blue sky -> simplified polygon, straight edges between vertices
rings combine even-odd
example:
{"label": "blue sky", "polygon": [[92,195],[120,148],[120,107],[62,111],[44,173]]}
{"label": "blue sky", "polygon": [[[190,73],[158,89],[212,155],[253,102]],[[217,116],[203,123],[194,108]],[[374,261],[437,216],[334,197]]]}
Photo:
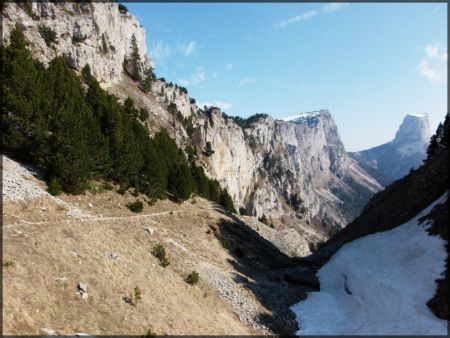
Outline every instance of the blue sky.
{"label": "blue sky", "polygon": [[267,113],[278,118],[320,109],[329,109],[335,120],[347,150],[361,150],[390,141],[405,115],[428,112],[433,130],[447,111],[447,3],[382,4],[358,3],[345,4],[309,3],[284,4],[246,3],[228,4],[126,3],[129,9],[146,29],[148,51],[154,62],[157,76],[186,87],[197,102],[220,106],[227,114],[246,117],[256,113]]}

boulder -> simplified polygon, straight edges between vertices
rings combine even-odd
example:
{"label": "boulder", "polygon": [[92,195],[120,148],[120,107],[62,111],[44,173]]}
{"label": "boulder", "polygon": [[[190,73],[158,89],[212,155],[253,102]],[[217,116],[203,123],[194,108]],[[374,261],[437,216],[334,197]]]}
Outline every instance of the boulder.
{"label": "boulder", "polygon": [[77,286],[79,291],[81,292],[79,293],[83,293],[87,292],[87,283],[82,282],[78,282]]}

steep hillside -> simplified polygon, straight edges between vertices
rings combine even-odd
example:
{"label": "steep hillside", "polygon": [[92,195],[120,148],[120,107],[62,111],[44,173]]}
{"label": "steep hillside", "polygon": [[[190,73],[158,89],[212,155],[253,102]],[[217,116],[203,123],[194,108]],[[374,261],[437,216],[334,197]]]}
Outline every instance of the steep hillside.
{"label": "steep hillside", "polygon": [[404,119],[397,132],[393,141],[370,149],[352,153],[349,154],[357,163],[375,178],[381,185],[386,186],[407,174],[411,168],[416,168],[422,164],[422,160],[426,158],[426,150],[430,141],[431,133],[427,114],[415,115],[408,114]]}
{"label": "steep hillside", "polygon": [[[260,217],[264,215],[278,228],[289,227],[300,230],[314,227],[316,232],[331,233],[354,218],[371,195],[382,187],[347,155],[330,114],[324,111],[293,121],[285,122],[262,116],[245,120],[227,117],[215,108],[199,109],[183,88],[161,79],[151,79],[151,87],[145,92],[127,75],[132,75],[132,40],[134,36],[140,59],[138,71],[141,76],[151,73],[152,62],[146,54],[145,32],[131,14],[119,9],[118,4],[92,3],[88,4],[54,3],[32,3],[32,6],[9,3],[4,7],[4,38],[6,42],[13,27],[17,24],[23,30],[34,56],[46,63],[56,55],[62,55],[71,67],[79,73],[87,63],[102,86],[122,100],[131,97],[137,106],[149,110],[149,115],[144,123],[153,135],[164,127],[182,148],[192,144],[197,148],[197,163],[201,164],[209,176],[216,179],[230,192],[236,209],[246,214]],[[49,29],[55,33],[54,39],[49,38]],[[205,151],[209,144],[213,152]]]}
{"label": "steep hillside", "polygon": [[[39,171],[3,156],[2,166],[3,176],[3,332],[7,335],[51,334],[66,335],[81,333],[96,335],[145,335],[149,329],[156,334],[178,335],[182,334],[237,335],[283,333],[292,333],[298,328],[288,306],[304,298],[307,288],[283,282],[283,276],[294,264],[294,260],[283,254],[249,226],[216,204],[198,197],[180,204],[162,200],[150,206],[145,195],[134,196],[130,190],[123,195],[116,193],[117,186],[106,189],[102,182],[94,182],[91,190],[83,195],[61,195],[55,198],[46,192],[47,186],[39,177]],[[132,213],[125,205],[136,200],[145,202],[142,213]],[[192,286],[185,280],[195,270],[200,279]],[[166,262],[154,252],[160,243],[165,249]],[[286,249],[288,242],[277,241]],[[254,227],[268,227],[260,223]]]}

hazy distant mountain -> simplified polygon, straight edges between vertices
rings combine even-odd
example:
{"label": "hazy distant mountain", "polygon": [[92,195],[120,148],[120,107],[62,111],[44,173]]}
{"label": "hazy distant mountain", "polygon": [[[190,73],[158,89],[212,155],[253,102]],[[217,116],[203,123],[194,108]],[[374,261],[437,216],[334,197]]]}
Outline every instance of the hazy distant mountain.
{"label": "hazy distant mountain", "polygon": [[406,175],[412,167],[416,168],[422,164],[422,160],[426,157],[426,150],[430,140],[431,133],[427,114],[417,114],[419,115],[407,114],[397,132],[393,141],[370,149],[357,152],[350,153],[350,156],[354,159],[381,184],[385,186]]}

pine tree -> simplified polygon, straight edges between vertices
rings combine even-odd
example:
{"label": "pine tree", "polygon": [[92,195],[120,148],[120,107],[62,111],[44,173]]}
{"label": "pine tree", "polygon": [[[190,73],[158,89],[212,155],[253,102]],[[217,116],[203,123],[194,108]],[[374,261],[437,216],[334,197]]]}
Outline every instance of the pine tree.
{"label": "pine tree", "polygon": [[221,192],[221,188],[219,182],[216,180],[209,180],[209,199],[217,203],[220,203],[222,194]]}
{"label": "pine tree", "polygon": [[167,168],[165,164],[162,160],[156,148],[155,144],[153,140],[149,140],[147,144],[147,148],[144,154],[145,160],[143,170],[143,176],[147,183],[144,188],[145,191],[149,196],[157,198],[166,198],[166,193],[168,181],[168,175]]}
{"label": "pine tree", "polygon": [[89,118],[89,110],[85,103],[81,84],[76,76],[61,57],[57,57],[50,64],[46,78],[46,92],[49,106],[50,116],[49,115],[51,136],[50,144],[50,154],[47,165],[49,177],[60,178],[63,189],[70,193],[79,193],[83,191],[87,180],[90,176],[90,164],[88,156],[87,136],[85,130],[85,123]]}
{"label": "pine tree", "polygon": [[134,33],[131,38],[131,50],[132,48],[131,57],[131,61],[132,73],[131,75],[133,80],[137,81],[141,81],[141,77],[140,73],[141,63],[139,51],[137,44],[137,42]]}
{"label": "pine tree", "polygon": [[232,199],[228,192],[226,188],[222,190],[221,199],[220,203],[224,208],[230,212],[235,213],[236,213]]}
{"label": "pine tree", "polygon": [[169,175],[168,184],[168,189],[178,200],[182,201],[188,199],[194,190],[194,184],[189,167],[188,167],[187,163],[176,163],[172,169]]}
{"label": "pine tree", "polygon": [[444,146],[444,127],[442,123],[439,123],[435,134],[431,137],[429,147],[428,145],[427,154],[427,160],[435,155],[441,151],[441,150]]}
{"label": "pine tree", "polygon": [[156,77],[154,73],[152,68],[148,68],[144,73],[144,78],[141,83],[141,89],[146,93],[150,91],[154,82],[156,79]]}
{"label": "pine tree", "polygon": [[147,120],[149,116],[149,111],[145,108],[141,108],[139,111],[139,119],[143,122]]}
{"label": "pine tree", "polygon": [[81,73],[81,77],[84,82],[89,85],[92,80],[91,70],[89,64],[86,64],[83,68]]}
{"label": "pine tree", "polygon": [[449,146],[450,140],[450,117],[448,111],[447,113],[444,122],[443,128],[442,145],[445,149],[446,148]]}
{"label": "pine tree", "polygon": [[[10,40],[10,45],[6,48],[2,46],[1,49],[2,66],[1,70],[2,74],[2,117],[1,122],[2,142],[5,152],[14,152],[16,156],[23,159],[30,160],[30,156],[34,149],[31,149],[33,139],[41,137],[44,130],[43,119],[44,110],[42,108],[42,101],[45,96],[43,91],[44,69],[36,61],[32,59],[30,51],[26,47],[25,37],[17,26],[11,33]],[[33,125],[38,125],[41,130],[34,130]]]}
{"label": "pine tree", "polygon": [[204,172],[203,168],[199,166],[197,166],[193,163],[194,164],[191,164],[192,171],[192,175],[194,180],[197,193],[201,196],[207,199],[210,199],[210,186],[209,181],[207,177]]}

